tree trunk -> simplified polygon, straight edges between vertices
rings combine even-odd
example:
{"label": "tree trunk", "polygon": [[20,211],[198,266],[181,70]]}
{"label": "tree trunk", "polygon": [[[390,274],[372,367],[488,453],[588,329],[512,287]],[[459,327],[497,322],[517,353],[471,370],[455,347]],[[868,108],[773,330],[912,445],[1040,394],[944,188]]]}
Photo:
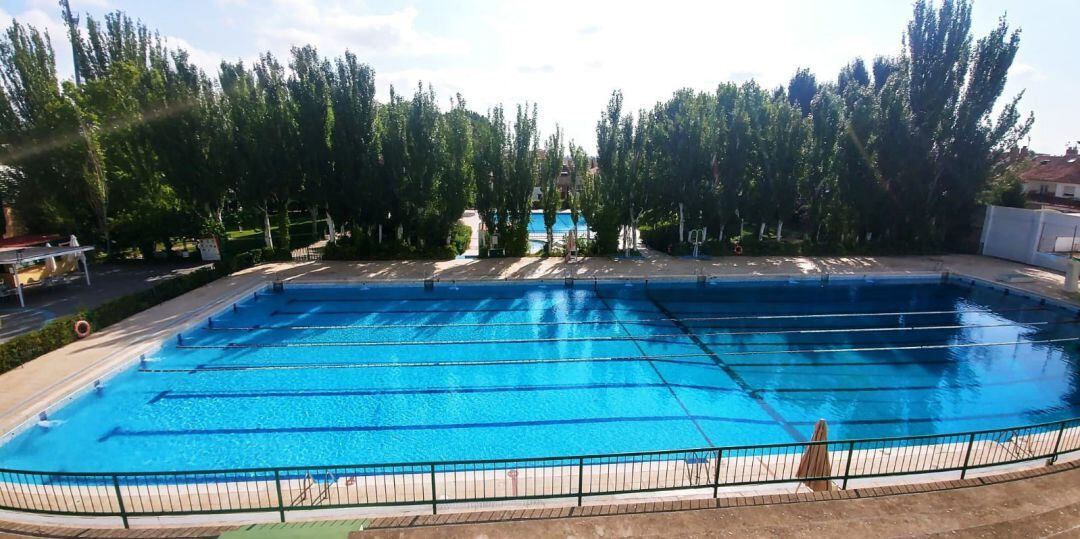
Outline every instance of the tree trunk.
{"label": "tree trunk", "polygon": [[721,227],[718,239],[718,241],[722,242],[724,240],[724,236],[726,224],[722,224]]}
{"label": "tree trunk", "polygon": [[318,205],[314,205],[309,208],[309,212],[311,220],[311,233],[314,241],[318,240]]}
{"label": "tree trunk", "polygon": [[684,215],[684,207],[683,203],[679,203],[679,243],[683,243],[684,241],[685,216]]}
{"label": "tree trunk", "polygon": [[777,241],[778,243],[782,241],[782,235],[783,221],[781,218],[779,221],[778,219],[777,236]]}
{"label": "tree trunk", "polygon": [[264,241],[264,245],[266,248],[273,249],[274,245],[272,237],[270,230],[270,221],[268,212],[266,207],[264,205],[263,209],[264,217],[264,226],[263,231]]}
{"label": "tree trunk", "polygon": [[326,215],[326,219],[328,230],[328,243],[336,243],[337,239],[337,235],[335,225],[333,220],[327,208]]}
{"label": "tree trunk", "polygon": [[383,240],[383,225],[380,223],[378,226],[378,243],[381,244]]}
{"label": "tree trunk", "polygon": [[758,241],[762,241],[766,228],[766,223],[762,222],[759,229]]}
{"label": "tree trunk", "polygon": [[287,250],[291,248],[291,229],[290,217],[288,213],[288,202],[286,201],[281,204],[280,211],[278,218],[278,228],[279,244],[278,248]]}

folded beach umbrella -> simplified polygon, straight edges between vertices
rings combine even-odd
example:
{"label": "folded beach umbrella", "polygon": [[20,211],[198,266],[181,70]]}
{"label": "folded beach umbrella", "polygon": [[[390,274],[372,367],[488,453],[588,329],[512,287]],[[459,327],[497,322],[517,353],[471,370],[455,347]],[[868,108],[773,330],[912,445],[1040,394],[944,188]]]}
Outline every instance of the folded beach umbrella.
{"label": "folded beach umbrella", "polygon": [[[832,472],[828,454],[827,444],[822,443],[807,446],[801,458],[796,474],[797,478],[818,478],[831,476]],[[828,438],[828,428],[825,419],[820,419],[815,425],[810,442],[826,442]],[[803,482],[813,491],[824,491],[833,488],[830,480],[811,480]]]}

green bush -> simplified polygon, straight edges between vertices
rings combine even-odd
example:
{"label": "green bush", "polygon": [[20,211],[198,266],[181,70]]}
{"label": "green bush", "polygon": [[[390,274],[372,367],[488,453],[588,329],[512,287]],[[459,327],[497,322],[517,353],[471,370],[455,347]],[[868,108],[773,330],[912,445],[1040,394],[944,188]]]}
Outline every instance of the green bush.
{"label": "green bush", "polygon": [[0,373],[10,370],[40,356],[60,348],[75,341],[74,323],[80,319],[88,321],[94,331],[98,331],[142,311],[202,286],[230,273],[256,265],[263,261],[276,260],[286,255],[291,260],[290,252],[283,250],[259,249],[242,253],[214,265],[166,280],[148,289],[112,299],[96,307],[71,316],[60,317],[49,322],[39,329],[16,337],[0,345]]}
{"label": "green bush", "polygon": [[[364,260],[406,260],[410,259],[439,260],[446,260],[455,258],[458,254],[455,245],[446,245],[428,246],[423,248],[394,241],[388,240],[381,243],[359,230],[354,229],[349,237],[339,237],[337,242],[327,244],[323,251],[323,260],[353,261]],[[463,243],[467,248],[470,232],[458,232],[455,228],[452,238],[452,243],[457,244],[459,240],[459,234],[463,234]]]}
{"label": "green bush", "polygon": [[452,239],[451,243],[457,254],[463,254],[469,247],[472,234],[472,228],[462,223],[455,223],[451,229]]}

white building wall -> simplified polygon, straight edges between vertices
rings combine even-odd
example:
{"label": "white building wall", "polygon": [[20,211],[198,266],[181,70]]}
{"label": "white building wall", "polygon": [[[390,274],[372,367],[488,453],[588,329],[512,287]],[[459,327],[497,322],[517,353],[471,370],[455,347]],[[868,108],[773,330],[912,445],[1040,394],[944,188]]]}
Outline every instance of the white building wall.
{"label": "white building wall", "polygon": [[1080,251],[1080,215],[1063,213],[1049,210],[1032,210],[994,206],[990,206],[986,214],[981,241],[982,254],[1061,271],[1065,270],[1069,251]]}

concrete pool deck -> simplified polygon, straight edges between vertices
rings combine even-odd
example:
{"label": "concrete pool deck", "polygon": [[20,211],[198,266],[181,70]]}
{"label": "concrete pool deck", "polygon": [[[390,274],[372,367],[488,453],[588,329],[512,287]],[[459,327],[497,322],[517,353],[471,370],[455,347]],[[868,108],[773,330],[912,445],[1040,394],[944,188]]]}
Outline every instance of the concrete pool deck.
{"label": "concrete pool deck", "polygon": [[956,255],[933,257],[831,257],[819,258],[763,257],[727,258],[704,261],[680,259],[647,252],[645,257],[622,260],[595,258],[568,265],[560,259],[521,258],[485,260],[361,262],[318,262],[269,264],[246,270],[140,313],[84,340],[51,353],[0,376],[5,392],[0,395],[1,432],[9,431],[48,406],[131,361],[140,348],[149,347],[164,337],[249,293],[254,288],[276,280],[296,282],[405,280],[416,282],[433,276],[443,281],[487,279],[561,279],[569,275],[579,279],[599,279],[713,276],[744,276],[840,274],[921,274],[948,271],[992,281],[1002,274],[1019,272],[1031,277],[1032,282],[1011,284],[1016,288],[1065,301],[1076,302],[1061,291],[1064,278],[1060,274],[987,257]]}

